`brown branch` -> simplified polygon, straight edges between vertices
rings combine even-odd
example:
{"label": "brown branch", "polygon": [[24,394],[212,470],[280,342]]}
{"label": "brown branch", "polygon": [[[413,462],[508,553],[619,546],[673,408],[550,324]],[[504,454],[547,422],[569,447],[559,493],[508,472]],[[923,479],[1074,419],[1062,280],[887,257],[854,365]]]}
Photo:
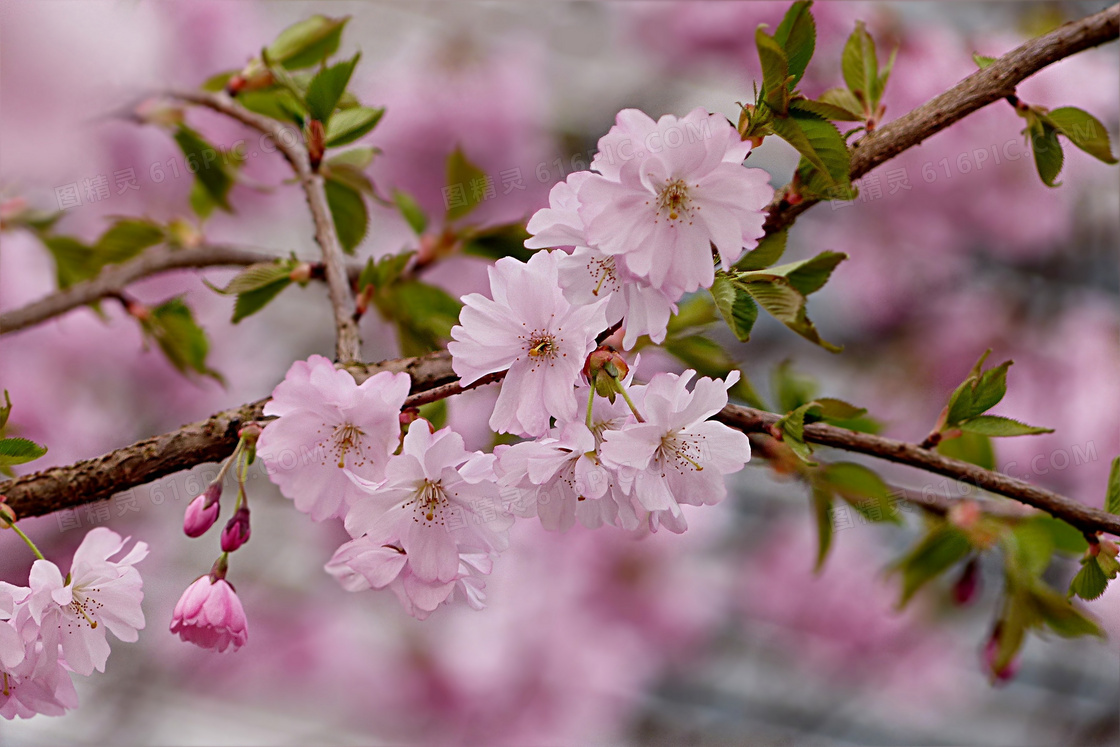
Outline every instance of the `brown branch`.
{"label": "brown branch", "polygon": [[[1016,85],[1051,64],[1074,54],[1116,39],[1120,28],[1120,3],[1095,14],[1064,25],[1042,36],[1030,40],[964,79],[952,88],[899,118],[884,125],[854,143],[849,177],[854,180],[968,115],[989,104],[1015,94]],[[798,216],[820,200],[807,198],[794,206],[786,201],[780,191],[769,207],[765,227],[768,235],[790,226]]]}
{"label": "brown branch", "polygon": [[[118,296],[131,284],[144,278],[175,270],[230,266],[245,266],[274,260],[278,257],[256,249],[216,244],[176,249],[166,246],[150,249],[132,260],[118,265],[109,265],[93,278],[78,283],[19,308],[0,314],[0,336],[29,328],[82,306],[107,298]],[[362,270],[361,264],[352,263],[346,267],[349,280],[353,286]],[[312,278],[321,276],[322,265],[319,276],[313,271]]]}
{"label": "brown branch", "polygon": [[230,117],[258,131],[272,139],[295,173],[303,190],[314,222],[315,238],[321,250],[336,329],[336,360],[346,365],[360,361],[360,332],[355,316],[355,299],[347,278],[344,255],[327,201],[323,177],[313,168],[301,135],[296,130],[268,117],[247,110],[227,94],[196,91],[172,91],[165,95],[184,102],[205,107]]}

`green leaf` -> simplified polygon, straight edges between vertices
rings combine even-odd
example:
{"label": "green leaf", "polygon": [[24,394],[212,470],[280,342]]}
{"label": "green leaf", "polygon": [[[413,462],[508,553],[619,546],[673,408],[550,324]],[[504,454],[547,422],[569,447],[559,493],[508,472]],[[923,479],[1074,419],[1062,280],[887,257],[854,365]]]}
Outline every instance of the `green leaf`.
{"label": "green leaf", "polygon": [[1081,568],[1072,580],[1069,589],[1068,596],[1076,595],[1085,600],[1093,600],[1098,598],[1106,591],[1108,584],[1108,578],[1097,561],[1097,557],[1087,557],[1081,560]]}
{"label": "green leaf", "polygon": [[790,117],[795,121],[811,145],[812,149],[823,165],[815,162],[805,151],[800,151],[813,165],[822,170],[837,184],[843,186],[849,185],[850,153],[843,136],[832,123],[812,112],[795,110],[790,112]]}
{"label": "green leaf", "polygon": [[369,259],[359,278],[359,290],[363,290],[366,286],[371,285],[379,289],[386,288],[398,280],[412,258],[416,252],[402,252],[397,254],[387,255],[376,261]]}
{"label": "green leaf", "polygon": [[1102,550],[1095,558],[1102,571],[1108,579],[1115,579],[1120,573],[1120,561],[1115,557],[1108,554]]}
{"label": "green leaf", "polygon": [[201,222],[209,218],[216,206],[215,202],[211,198],[202,184],[197,179],[192,184],[188,199],[191,209],[199,218]]}
{"label": "green leaf", "polygon": [[375,197],[375,192],[371,180],[364,172],[345,163],[339,163],[320,170],[327,179],[332,180],[347,187],[356,192]]}
{"label": "green leaf", "polygon": [[844,80],[848,87],[857,98],[863,98],[866,115],[872,115],[879,101],[875,94],[878,89],[878,64],[875,46],[862,21],[858,21],[855,29],[846,42],[842,55],[841,67]]}
{"label": "green leaf", "polygon": [[759,270],[769,267],[779,260],[786,250],[788,235],[788,229],[783,229],[772,234],[768,234],[761,239],[756,248],[748,252],[732,267],[733,271],[741,272],[755,270]]}
{"label": "green leaf", "polygon": [[160,243],[165,239],[163,229],[158,225],[147,220],[126,218],[117,220],[98,240],[93,248],[99,262],[103,264],[124,262],[135,257],[145,249]]}
{"label": "green leaf", "polygon": [[362,172],[370,166],[376,154],[380,152],[377,148],[366,146],[360,146],[343,151],[335,153],[324,160],[324,165],[331,166],[345,166]]}
{"label": "green leaf", "polygon": [[209,143],[196,132],[181,124],[175,133],[174,138],[182,151],[188,167],[194,170],[196,179],[214,204],[227,212],[232,212],[227,197],[233,181],[222,164],[222,153]]}
{"label": "green leaf", "polygon": [[423,405],[419,408],[421,417],[429,422],[437,431],[446,425],[448,412],[447,399],[443,399]]}
{"label": "green leaf", "polygon": [[1050,565],[1054,551],[1054,538],[1049,526],[1029,521],[1020,523],[1004,538],[1006,551],[1014,566],[1007,571],[1013,574],[1024,574],[1027,579],[1038,578]]}
{"label": "green leaf", "polygon": [[461,305],[459,301],[441,289],[419,281],[411,280],[395,285],[388,301],[382,309],[391,308],[390,317],[397,322],[402,354],[406,356],[419,355],[440,349],[450,338],[450,329],[457,323]]}
{"label": "green leaf", "polygon": [[278,36],[266,50],[267,57],[270,62],[279,63],[289,70],[294,70],[310,67],[317,64],[337,51],[340,42],[342,30],[350,17],[332,18],[321,15],[315,15],[310,18],[288,27]]}
{"label": "green leaf", "polygon": [[428,218],[422,208],[410,194],[396,188],[393,193],[393,199],[398,209],[415,234],[422,235],[428,226]]}
{"label": "green leaf", "polygon": [[1112,462],[1110,472],[1105,503],[1105,510],[1113,514],[1120,514],[1120,457],[1116,457]]}
{"label": "green leaf", "polygon": [[721,272],[716,277],[710,290],[715,301],[716,305],[727,324],[738,340],[744,342],[749,340],[751,331],[758,315],[758,308],[747,292],[735,284],[731,278]]}
{"label": "green leaf", "polygon": [[829,251],[825,251],[812,258],[769,268],[763,273],[756,275],[749,273],[739,275],[740,279],[747,280],[757,276],[775,275],[785,277],[796,290],[804,296],[808,296],[823,287],[838,264],[848,258],[847,254]]}
{"label": "green leaf", "polygon": [[369,215],[365,201],[360,193],[348,185],[333,179],[325,179],[324,184],[328,205],[335,224],[341,246],[344,252],[351,255],[365,236],[368,229]]}
{"label": "green leaf", "polygon": [[1048,112],[1046,118],[1056,131],[1068,138],[1076,147],[1107,164],[1117,164],[1117,158],[1112,155],[1108,131],[1101,122],[1088,112],[1074,107],[1063,107]]}
{"label": "green leaf", "polygon": [[11,466],[25,463],[39,458],[47,452],[47,448],[27,439],[18,437],[11,437],[7,438],[0,438],[0,466]]}
{"label": "green leaf", "polygon": [[828,491],[814,485],[811,494],[811,501],[816,521],[818,541],[818,551],[814,570],[818,573],[822,569],[832,543],[833,529],[832,511],[833,505],[831,497]]}
{"label": "green leaf", "polygon": [[816,381],[807,375],[794,371],[789,360],[785,360],[774,368],[771,380],[771,387],[778,404],[778,412],[788,412],[815,401],[818,388]]}
{"label": "green leaf", "polygon": [[[842,121],[863,121],[863,113],[850,111],[847,107],[821,100],[814,100],[803,98],[792,99],[790,106],[791,111],[804,112],[815,115],[824,119]],[[842,91],[851,97],[851,93],[846,89],[832,89]],[[858,105],[853,96],[851,101]]]}
{"label": "green leaf", "polygon": [[774,39],[784,50],[788,63],[788,73],[793,79],[789,84],[794,87],[800,81],[814,52],[816,32],[814,19],[810,11],[811,1],[800,1],[794,3],[789,9],[774,34]]}
{"label": "green leaf", "polygon": [[761,96],[776,114],[784,115],[788,109],[789,95],[788,80],[790,76],[789,64],[785,52],[779,43],[765,32],[761,25],[756,31],[755,37],[763,75],[763,82]]}
{"label": "green leaf", "polygon": [[1105,637],[1104,632],[1094,620],[1071,604],[1066,597],[1044,585],[1035,585],[1029,589],[1029,599],[1034,612],[1049,628],[1060,636],[1068,638],[1090,635]]}
{"label": "green leaf", "polygon": [[1066,522],[1046,514],[1039,514],[1024,520],[1021,525],[1032,524],[1049,534],[1051,544],[1055,550],[1070,555],[1081,555],[1088,549],[1088,544],[1082,532]]}
{"label": "green leaf", "polygon": [[100,265],[96,261],[93,249],[72,237],[47,235],[42,238],[43,242],[54,258],[56,266],[56,276],[59,288],[64,289],[78,282],[94,277],[100,269]]}
{"label": "green leaf", "polygon": [[236,101],[249,110],[280,121],[294,123],[302,127],[306,116],[305,107],[296,94],[286,88],[276,87],[265,89],[246,91],[239,94]]}
{"label": "green leaf", "polygon": [[4,429],[8,421],[11,412],[12,406],[9,393],[6,389],[3,392],[5,404],[4,406],[0,407],[0,433]]}
{"label": "green leaf", "polygon": [[902,593],[899,607],[905,606],[915,593],[927,583],[967,557],[971,550],[971,546],[966,536],[959,530],[947,524],[943,523],[935,527],[912,549],[891,568],[902,575]]}
{"label": "green leaf", "polygon": [[289,276],[295,264],[294,260],[278,260],[257,263],[247,267],[237,274],[225,287],[221,289],[211,286],[216,292],[229,295],[242,293],[259,289]]}
{"label": "green leaf", "polygon": [[183,302],[182,298],[176,297],[152,309],[149,317],[141,322],[143,331],[155,340],[171,364],[182,373],[193,372],[212,377],[221,382],[221,376],[207,366],[206,360],[209,350],[209,342],[204,332],[197,324],[189,307]]}
{"label": "green leaf", "polygon": [[305,100],[311,118],[327,124],[348,85],[354,69],[360,58],[360,51],[350,60],[338,63],[319,71],[309,83]]}
{"label": "green leaf", "polygon": [[873,94],[873,98],[877,106],[881,100],[894,65],[898,51],[898,46],[891,53],[885,66],[880,69]]}
{"label": "green leaf", "polygon": [[239,293],[235,302],[232,323],[237,324],[243,319],[261,310],[281,292],[291,284],[291,279],[286,276],[269,284]]}
{"label": "green leaf", "polygon": [[789,328],[806,339],[832,352],[839,352],[842,348],[823,340],[813,324],[807,317],[805,306],[806,298],[794,288],[786,277],[771,275],[736,281],[737,285],[748,292],[756,302]]}
{"label": "green leaf", "polygon": [[457,147],[448,157],[446,167],[446,182],[448,187],[453,189],[458,188],[463,190],[463,204],[449,205],[445,219],[449,222],[457,220],[468,214],[481,202],[480,198],[473,197],[470,185],[478,183],[486,177],[485,173],[478,167],[467,159],[461,148]]}
{"label": "green leaf", "polygon": [[[864,106],[848,88],[837,87],[828,89],[821,94],[819,101],[824,104],[835,107],[847,113],[848,117],[845,121],[861,121],[865,119]],[[828,116],[829,119],[839,119],[839,117]]]}
{"label": "green leaf", "polygon": [[213,75],[206,79],[200,86],[201,90],[214,93],[223,91],[229,81],[239,71],[233,70],[228,70]]}
{"label": "green leaf", "polygon": [[383,107],[377,109],[361,106],[341,110],[332,116],[326,125],[324,143],[326,147],[336,147],[353,142],[370,132],[379,122],[385,111]]}
{"label": "green leaf", "polygon": [[982,415],[966,420],[960,424],[960,429],[971,432],[991,437],[1003,437],[1052,433],[1055,429],[1030,426],[1010,418],[990,415]]}
{"label": "green leaf", "polygon": [[524,241],[530,237],[525,228],[525,222],[508,223],[482,229],[467,231],[462,240],[462,253],[494,260],[509,256],[513,257],[523,262],[528,261],[534,252],[524,246]]}
{"label": "green leaf", "polygon": [[847,420],[861,417],[867,413],[867,409],[858,407],[842,400],[834,398],[816,398],[816,402],[819,408],[821,419],[830,421]]}
{"label": "green leaf", "polygon": [[997,367],[977,374],[977,368],[954,392],[950,399],[946,424],[953,426],[983,413],[1001,401],[1006,392],[1006,380],[1007,370],[1013,362],[1009,360]]}
{"label": "green leaf", "polygon": [[978,53],[974,52],[972,57],[978,68],[983,69],[989,66],[996,61],[997,58],[988,56],[981,55]]}
{"label": "green leaf", "polygon": [[811,458],[812,448],[804,441],[804,419],[810,408],[814,407],[816,403],[808,403],[788,413],[776,422],[775,426],[781,431],[784,443],[801,459],[809,465],[817,465]]}
{"label": "green leaf", "polygon": [[837,462],[821,468],[821,480],[862,515],[872,521],[901,524],[901,517],[897,509],[893,494],[877,473],[862,465],[849,462]]}
{"label": "green leaf", "polygon": [[1027,131],[1033,153],[1037,171],[1044,184],[1050,187],[1060,186],[1060,182],[1054,182],[1062,168],[1064,159],[1062,147],[1057,138],[1057,130],[1042,117],[1032,111],[1027,114]]}
{"label": "green leaf", "polygon": [[951,439],[944,439],[938,443],[937,450],[944,456],[972,463],[989,470],[995,470],[995,459],[994,452],[990,438],[978,434],[965,432],[960,437]]}

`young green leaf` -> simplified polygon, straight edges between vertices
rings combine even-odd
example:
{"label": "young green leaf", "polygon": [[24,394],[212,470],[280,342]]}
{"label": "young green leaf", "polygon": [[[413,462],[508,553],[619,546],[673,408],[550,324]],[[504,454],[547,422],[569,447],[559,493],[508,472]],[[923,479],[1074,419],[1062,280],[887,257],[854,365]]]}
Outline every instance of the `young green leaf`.
{"label": "young green leaf", "polygon": [[1049,111],[1045,118],[1056,131],[1066,137],[1076,146],[1090,155],[1108,164],[1117,164],[1117,158],[1112,155],[1108,131],[1101,122],[1092,115],[1076,107],[1063,107]]}
{"label": "young green leaf", "polygon": [[995,459],[993,446],[989,437],[967,432],[963,432],[961,436],[953,439],[944,439],[937,444],[937,451],[943,455],[952,458],[968,462],[990,470],[995,470]]}
{"label": "young green leaf", "polygon": [[946,523],[942,523],[930,530],[924,538],[901,559],[892,566],[893,570],[900,573],[902,577],[902,592],[899,606],[904,607],[917,591],[930,581],[965,559],[972,550],[966,534]]}
{"label": "young green leaf", "polygon": [[302,128],[307,116],[306,108],[298,96],[286,88],[276,86],[265,89],[246,91],[239,94],[237,99],[240,104],[251,111],[284,122],[291,122]]}
{"label": "young green leaf", "polygon": [[[823,287],[839,263],[848,258],[847,254],[829,251],[825,251],[812,258],[769,268],[759,275],[774,275],[786,278],[792,287],[804,296],[808,296]],[[757,275],[746,273],[738,277],[743,280],[748,280]]]}
{"label": "young green leaf", "polygon": [[814,52],[816,34],[815,23],[810,10],[812,1],[793,2],[774,34],[774,39],[782,48],[788,61],[788,75],[792,77],[790,88],[794,87],[801,79]]}
{"label": "young green leaf", "polygon": [[1105,503],[1105,510],[1113,514],[1120,514],[1120,457],[1116,457],[1112,462],[1110,472]]}
{"label": "young green leaf", "polygon": [[349,60],[341,62],[320,71],[310,81],[305,99],[310,117],[327,124],[347,87],[354,69],[360,58],[360,52]]}
{"label": "young green leaf", "polygon": [[56,277],[59,288],[64,289],[75,283],[94,277],[102,267],[97,261],[92,248],[72,237],[48,235],[43,237],[42,241],[52,255],[56,265]]}
{"label": "young green leaf", "polygon": [[457,323],[461,306],[460,302],[441,289],[419,281],[406,281],[394,286],[381,310],[396,321],[403,354],[407,356],[420,355],[440,349],[450,338],[450,329]]}
{"label": "young green leaf", "polygon": [[361,194],[350,186],[334,179],[326,179],[324,183],[328,206],[335,224],[341,246],[344,252],[351,255],[365,236],[368,229],[369,217],[368,208]]}
{"label": "young green leaf", "polygon": [[288,27],[278,36],[266,50],[266,55],[269,62],[281,64],[290,71],[313,66],[334,54],[338,48],[343,28],[350,17],[332,18],[321,15],[316,15]]}
{"label": "young green leaf", "polygon": [[969,419],[961,423],[959,427],[963,430],[991,437],[1004,437],[1053,433],[1055,429],[1031,426],[1010,418],[990,415],[981,415]]}
{"label": "young green leaf", "polygon": [[756,302],[787,327],[801,336],[831,352],[839,352],[842,348],[826,341],[822,338],[812,322],[808,319],[805,306],[807,299],[792,286],[787,278],[779,276],[768,276],[736,281],[738,286],[747,291]]}
{"label": "young green leaf", "polygon": [[807,111],[793,110],[790,115],[804,134],[821,164],[816,163],[805,150],[800,152],[818,169],[822,168],[836,185],[849,186],[850,154],[843,136],[832,123],[813,113]]}
{"label": "young green leaf", "polygon": [[47,448],[27,439],[18,437],[10,437],[8,438],[0,438],[0,467],[19,465],[39,458],[47,452]]}
{"label": "young green leaf", "polygon": [[1037,584],[1029,587],[1028,594],[1030,605],[1041,621],[1060,636],[1068,638],[1092,635],[1104,638],[1105,634],[1096,621],[1072,605],[1069,599],[1052,589],[1042,584]]}
{"label": "young green leaf", "polygon": [[1060,186],[1061,182],[1054,182],[1062,168],[1064,159],[1062,147],[1057,138],[1057,130],[1042,117],[1033,111],[1027,113],[1027,132],[1031,145],[1038,174],[1045,185],[1051,187]]}
{"label": "young green leaf", "polygon": [[291,279],[286,276],[273,282],[256,288],[242,292],[237,295],[231,320],[233,324],[237,324],[243,319],[261,310],[281,292],[291,284]]}
{"label": "young green leaf", "polygon": [[804,439],[804,422],[805,416],[809,409],[815,406],[815,403],[808,403],[788,413],[776,422],[774,426],[779,429],[783,436],[782,440],[798,457],[811,466],[815,466],[816,462],[811,460],[812,450]]}
{"label": "young green leaf", "polygon": [[790,95],[788,81],[790,77],[789,65],[785,51],[777,41],[763,30],[761,26],[756,29],[755,37],[763,75],[763,85],[760,94],[762,98],[776,114],[784,116],[787,111]]}
{"label": "young green leaf", "polygon": [[240,272],[223,288],[210,287],[217,292],[228,295],[244,293],[250,291],[256,290],[288,277],[296,264],[295,260],[284,260],[278,259],[274,261],[256,263],[247,267]]}
{"label": "young green leaf", "polygon": [[974,52],[972,56],[974,61],[980,69],[985,68],[995,62],[997,58],[978,54]]}
{"label": "young green leaf", "polygon": [[337,147],[351,143],[370,132],[379,122],[385,112],[384,108],[372,108],[360,106],[340,110],[331,117],[325,128],[324,146],[329,147]]}
{"label": "young green leaf", "polygon": [[204,332],[195,321],[190,309],[181,298],[176,297],[150,310],[150,316],[141,322],[143,331],[155,340],[171,364],[182,373],[193,372],[212,377],[221,382],[221,375],[208,367],[206,360],[209,350],[209,342]]}
{"label": "young green leaf", "polygon": [[729,276],[721,273],[717,275],[710,291],[721,314],[731,330],[738,340],[745,342],[749,340],[751,331],[758,315],[758,308],[747,292],[737,286]]}
{"label": "young green leaf", "polygon": [[532,256],[533,250],[527,249],[523,244],[529,237],[523,221],[484,228],[479,230],[472,229],[462,233],[462,253],[494,260],[509,256],[525,262]]}
{"label": "young green leaf", "polygon": [[756,248],[748,252],[732,267],[733,271],[740,272],[765,269],[778,261],[785,252],[788,239],[788,229],[783,229],[774,233],[765,235],[759,242]]}
{"label": "young green leaf", "polygon": [[901,524],[901,517],[897,509],[894,497],[885,483],[875,472],[859,464],[847,462],[840,462],[827,465],[821,469],[821,481],[858,511],[862,515],[872,521]]}
{"label": "young green leaf", "polygon": [[393,200],[401,214],[415,234],[422,235],[428,226],[428,218],[423,209],[410,194],[396,188],[393,193]]}
{"label": "young green leaf", "polygon": [[0,432],[2,432],[8,421],[12,408],[12,404],[10,399],[9,392],[5,389],[3,393],[5,404],[4,406],[0,407]]}
{"label": "young green leaf", "polygon": [[979,369],[987,355],[986,352],[971,374],[954,392],[950,399],[946,424],[953,426],[983,413],[1000,402],[1006,393],[1006,375],[1012,361],[1007,361],[995,368],[979,373]]}
{"label": "young green leaf", "polygon": [[1097,561],[1097,557],[1084,557],[1081,562],[1081,568],[1071,581],[1067,596],[1071,597],[1075,595],[1087,601],[1099,598],[1106,591],[1108,584],[1108,578]]}
{"label": "young green leaf", "polygon": [[818,398],[815,400],[819,409],[821,419],[831,421],[844,420],[848,420],[861,417],[867,413],[867,409],[858,407],[842,400],[834,398]]}
{"label": "young green leaf", "polygon": [[378,149],[367,146],[361,146],[335,153],[323,161],[325,166],[345,166],[362,172],[371,165],[375,155],[379,153]]}
{"label": "young green leaf", "polygon": [[816,400],[816,394],[819,388],[817,382],[810,376],[794,371],[790,360],[785,360],[773,369],[771,380],[771,387],[774,397],[778,402],[778,412],[789,412]]}
{"label": "young green leaf", "polygon": [[[790,111],[804,112],[815,115],[824,119],[838,121],[863,121],[864,117],[861,112],[852,112],[846,106],[842,106],[822,100],[814,100],[803,98],[795,98],[790,102]],[[835,89],[841,90],[851,96],[847,89]],[[856,101],[853,96],[852,101]]]}
{"label": "young green leaf", "polygon": [[195,131],[181,124],[175,133],[174,138],[182,151],[188,168],[194,172],[197,182],[206,193],[214,205],[228,212],[233,212],[227,198],[233,180],[223,165],[221,152]]}
{"label": "young green leaf", "polygon": [[823,567],[832,543],[833,531],[833,504],[830,493],[814,484],[810,496],[816,522],[818,541],[818,550],[814,570],[818,574]]}
{"label": "young green leaf", "polygon": [[[836,87],[825,90],[819,98],[819,102],[847,113],[843,121],[861,121],[865,119],[864,106],[848,88]],[[828,119],[840,119],[840,117],[827,116]]]}
{"label": "young green leaf", "polygon": [[1034,525],[1049,534],[1050,544],[1056,551],[1069,555],[1076,556],[1082,555],[1088,548],[1088,543],[1082,532],[1066,522],[1049,515],[1040,513],[1022,521],[1020,525]]}
{"label": "young green leaf", "polygon": [[165,238],[163,229],[155,223],[140,219],[125,218],[117,220],[98,240],[93,249],[97,256],[97,261],[102,264],[119,263],[134,258],[145,249],[162,242]]}
{"label": "young green leaf", "polygon": [[446,166],[447,188],[454,190],[461,191],[463,198],[461,203],[448,203],[446,218],[449,223],[468,215],[481,201],[473,195],[472,188],[485,180],[486,176],[482,170],[467,159],[461,148],[457,147],[448,157]]}
{"label": "young green leaf", "polygon": [[846,42],[842,55],[841,70],[846,84],[855,96],[864,102],[866,115],[872,115],[879,101],[875,95],[878,85],[879,70],[875,45],[862,21],[858,21],[855,29]]}

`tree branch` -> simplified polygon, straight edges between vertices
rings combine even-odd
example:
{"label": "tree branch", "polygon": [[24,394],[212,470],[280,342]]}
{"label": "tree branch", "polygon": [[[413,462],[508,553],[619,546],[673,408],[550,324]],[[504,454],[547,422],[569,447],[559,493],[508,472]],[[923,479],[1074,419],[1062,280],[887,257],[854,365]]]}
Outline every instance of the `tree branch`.
{"label": "tree branch", "polygon": [[[259,250],[219,244],[205,244],[190,248],[173,248],[166,246],[150,249],[126,263],[106,266],[96,277],[75,284],[22,307],[0,314],[0,336],[26,329],[85,305],[120,294],[131,284],[144,278],[175,270],[230,266],[244,266],[275,260],[276,256]],[[361,264],[349,263],[346,268],[350,285],[355,284],[362,270]],[[325,266],[315,265],[321,274]]]}
{"label": "tree branch", "polygon": [[[1095,14],[1064,25],[1042,36],[1030,40],[964,79],[952,88],[899,118],[884,125],[854,143],[851,160],[850,178],[854,180],[984,106],[1014,94],[1017,85],[1046,66],[1077,53],[1116,39],[1120,30],[1120,3]],[[808,197],[796,205],[790,204],[780,191],[769,206],[765,227],[768,236],[792,224],[797,216],[820,200]]]}
{"label": "tree branch", "polygon": [[355,314],[355,299],[347,279],[344,255],[327,201],[323,177],[312,166],[301,136],[293,129],[275,120],[247,110],[226,94],[195,91],[172,91],[165,95],[184,102],[205,107],[230,117],[270,137],[293,169],[303,190],[314,222],[315,238],[321,250],[329,294],[334,314],[336,333],[336,360],[345,364],[359,362],[361,341]]}

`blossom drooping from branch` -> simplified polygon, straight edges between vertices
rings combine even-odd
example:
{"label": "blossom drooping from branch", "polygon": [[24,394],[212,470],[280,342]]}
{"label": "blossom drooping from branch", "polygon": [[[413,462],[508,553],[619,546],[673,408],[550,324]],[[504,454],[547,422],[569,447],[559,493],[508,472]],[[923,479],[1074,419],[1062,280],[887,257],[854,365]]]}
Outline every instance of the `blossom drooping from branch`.
{"label": "blossom drooping from branch", "polygon": [[280,416],[264,428],[258,443],[258,453],[268,469],[270,478],[286,497],[293,499],[296,508],[316,521],[343,516],[348,499],[356,494],[356,488],[345,475],[345,469],[369,480],[381,480],[385,464],[399,444],[399,414],[410,387],[410,377],[404,373],[379,372],[358,386],[350,373],[336,369],[328,359],[318,355],[293,364],[264,409],[264,414]]}
{"label": "blossom drooping from branch", "polygon": [[234,652],[247,642],[247,618],[239,598],[231,585],[223,578],[214,579],[211,575],[204,575],[191,584],[184,592],[174,609],[170,632],[179,635],[182,640],[212,650],[223,652],[231,647]]}
{"label": "blossom drooping from branch", "polygon": [[511,258],[502,258],[489,270],[492,299],[475,293],[464,297],[460,323],[451,330],[453,340],[448,346],[454,370],[465,386],[488,374],[508,369],[489,425],[495,431],[537,437],[548,431],[550,417],[568,420],[576,417],[577,405],[573,392],[586,356],[594,349],[596,336],[605,329],[604,300],[586,306],[573,306],[564,295],[558,281],[559,252],[537,252],[526,264]]}

